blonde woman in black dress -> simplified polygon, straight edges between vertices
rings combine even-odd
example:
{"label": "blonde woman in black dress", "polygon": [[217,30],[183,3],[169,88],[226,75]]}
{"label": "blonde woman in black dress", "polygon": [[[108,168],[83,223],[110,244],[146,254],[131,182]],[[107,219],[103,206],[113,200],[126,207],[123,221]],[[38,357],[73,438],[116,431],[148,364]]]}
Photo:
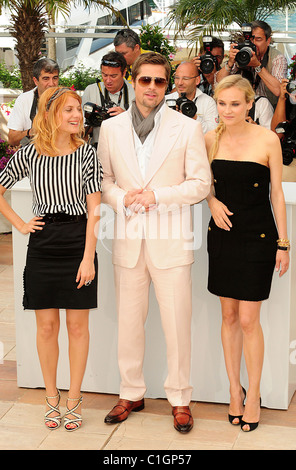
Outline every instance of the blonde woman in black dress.
{"label": "blonde woman in black dress", "polygon": [[[213,175],[212,189],[207,199],[212,216],[209,226],[208,237],[209,267],[208,290],[220,298],[222,313],[222,338],[226,367],[230,383],[229,421],[233,424],[240,425],[244,431],[252,431],[258,426],[260,414],[260,386],[264,349],[264,341],[260,321],[260,310],[262,301],[268,298],[274,269],[282,276],[288,270],[289,262],[285,204],[281,181],[282,175],[282,154],[279,140],[273,132],[254,124],[248,123],[246,117],[254,99],[254,93],[248,81],[239,75],[225,77],[216,87],[215,94],[220,120],[217,129],[206,134],[205,138]],[[247,395],[240,382],[240,367],[242,350],[244,354],[247,369],[249,385]]]}
{"label": "blonde woman in black dress", "polygon": [[[23,304],[25,309],[35,310],[37,327],[37,347],[46,390],[46,404],[45,424],[50,429],[57,429],[61,423],[61,416],[59,408],[60,394],[56,385],[56,377],[59,351],[58,344],[59,322],[59,308],[66,309],[66,318],[69,341],[70,385],[64,422],[65,430],[72,431],[78,429],[82,422],[80,389],[85,370],[89,344],[88,317],[90,308],[97,308],[97,276],[96,237],[101,195],[101,167],[94,149],[81,138],[83,130],[83,119],[80,96],[68,88],[50,88],[41,95],[38,105],[38,111],[33,124],[35,135],[32,143],[17,151],[0,176],[0,211],[22,234],[30,234],[24,277],[24,295]],[[27,176],[29,178],[33,196],[33,212],[35,216],[28,222],[23,221],[12,209],[3,198],[5,190],[11,188],[15,182]]]}

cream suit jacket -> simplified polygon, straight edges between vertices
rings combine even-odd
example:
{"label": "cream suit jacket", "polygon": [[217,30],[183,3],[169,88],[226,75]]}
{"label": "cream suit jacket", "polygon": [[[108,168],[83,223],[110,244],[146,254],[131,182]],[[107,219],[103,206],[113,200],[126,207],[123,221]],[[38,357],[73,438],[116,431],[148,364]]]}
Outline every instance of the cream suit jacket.
{"label": "cream suit jacket", "polygon": [[[164,107],[145,178],[142,177],[135,149],[131,115],[130,110],[104,122],[101,127],[98,149],[98,155],[104,170],[102,189],[102,202],[110,205],[116,213],[113,246],[113,264],[131,268],[137,264],[143,238],[145,238],[150,257],[155,267],[164,269],[189,264],[194,261],[192,246],[193,237],[190,206],[204,199],[209,194],[211,177],[201,125],[195,121],[169,108],[165,103]],[[139,188],[156,191],[158,196],[158,207],[143,214],[139,213],[129,217],[125,216],[123,200],[127,191]]]}

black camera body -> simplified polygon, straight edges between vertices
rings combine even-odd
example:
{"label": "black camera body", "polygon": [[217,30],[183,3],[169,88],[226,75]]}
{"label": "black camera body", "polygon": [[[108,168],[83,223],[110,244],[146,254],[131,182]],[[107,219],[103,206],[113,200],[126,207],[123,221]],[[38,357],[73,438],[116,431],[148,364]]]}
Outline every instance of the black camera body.
{"label": "black camera body", "polygon": [[235,59],[239,67],[244,67],[248,65],[252,57],[252,54],[253,50],[256,54],[256,45],[251,41],[252,33],[251,24],[249,23],[243,23],[242,26],[242,32],[244,36],[244,40],[243,42],[238,44],[236,48],[240,50],[239,51],[236,55]]}
{"label": "black camera body", "polygon": [[211,73],[214,70],[215,64],[217,69],[217,61],[216,57],[212,55],[210,48],[212,41],[212,37],[210,36],[204,36],[203,38],[203,42],[205,53],[200,58],[201,62],[200,67],[200,71],[201,69],[202,73],[207,74]]}
{"label": "black camera body", "polygon": [[289,93],[295,95],[296,93],[296,81],[293,79],[291,79],[287,84],[286,89],[287,93]]}
{"label": "black camera body", "polygon": [[296,117],[291,121],[286,121],[282,122],[277,125],[275,130],[277,134],[284,134],[284,136],[281,140],[282,153],[283,157],[283,164],[287,166],[291,163],[296,156]]}
{"label": "black camera body", "polygon": [[94,127],[100,127],[103,121],[111,117],[109,113],[108,112],[109,109],[116,106],[116,104],[111,101],[106,101],[108,102],[105,102],[104,106],[99,106],[94,103],[90,102],[86,102],[83,107],[84,114],[85,118],[85,123],[87,126]]}
{"label": "black camera body", "polygon": [[181,93],[180,97],[176,100],[172,99],[168,99],[167,102],[168,106],[172,109],[176,110],[178,106],[178,110],[182,112],[185,116],[192,118],[194,117],[197,111],[197,108],[194,102],[186,97],[186,93]]}

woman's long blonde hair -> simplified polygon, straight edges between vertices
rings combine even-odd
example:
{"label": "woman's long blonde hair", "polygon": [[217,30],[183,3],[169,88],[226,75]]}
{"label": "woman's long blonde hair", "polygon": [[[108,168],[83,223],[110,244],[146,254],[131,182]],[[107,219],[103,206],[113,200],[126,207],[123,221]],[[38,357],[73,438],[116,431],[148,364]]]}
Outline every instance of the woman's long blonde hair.
{"label": "woman's long blonde hair", "polygon": [[[38,111],[33,122],[33,128],[34,136],[32,140],[39,155],[42,154],[53,156],[58,155],[58,150],[56,146],[56,139],[61,123],[61,113],[67,99],[70,97],[77,99],[81,106],[81,97],[72,89],[64,87],[51,87],[43,92],[38,102]],[[78,134],[70,134],[70,146],[75,150],[85,142],[82,138],[84,132],[83,119],[83,115],[81,110],[82,117]]]}
{"label": "woman's long blonde hair", "polygon": [[[224,78],[219,82],[215,88],[214,99],[217,101],[219,93],[223,90],[233,87],[235,87],[244,92],[245,96],[246,102],[249,103],[254,100],[255,93],[249,81],[245,78],[238,74],[234,74],[236,75],[231,75]],[[218,150],[219,145],[219,141],[221,136],[225,130],[226,126],[221,120],[215,130],[215,140],[210,150],[209,157],[210,163],[214,158]]]}

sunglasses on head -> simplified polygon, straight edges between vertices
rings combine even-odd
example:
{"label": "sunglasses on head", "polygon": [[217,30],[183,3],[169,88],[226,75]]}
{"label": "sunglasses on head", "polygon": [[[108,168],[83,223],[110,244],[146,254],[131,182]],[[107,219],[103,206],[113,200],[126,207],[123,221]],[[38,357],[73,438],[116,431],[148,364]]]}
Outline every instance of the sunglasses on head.
{"label": "sunglasses on head", "polygon": [[107,60],[103,59],[101,63],[101,65],[112,67],[119,67],[121,66],[118,62],[114,61]]}
{"label": "sunglasses on head", "polygon": [[128,37],[132,37],[134,38],[138,36],[137,33],[136,34],[133,30],[127,29],[129,30],[121,30],[117,32],[116,36]]}
{"label": "sunglasses on head", "polygon": [[154,79],[155,86],[159,88],[163,88],[167,85],[167,81],[165,78],[157,77],[143,76],[139,78],[138,77],[138,82],[143,86],[149,86]]}

